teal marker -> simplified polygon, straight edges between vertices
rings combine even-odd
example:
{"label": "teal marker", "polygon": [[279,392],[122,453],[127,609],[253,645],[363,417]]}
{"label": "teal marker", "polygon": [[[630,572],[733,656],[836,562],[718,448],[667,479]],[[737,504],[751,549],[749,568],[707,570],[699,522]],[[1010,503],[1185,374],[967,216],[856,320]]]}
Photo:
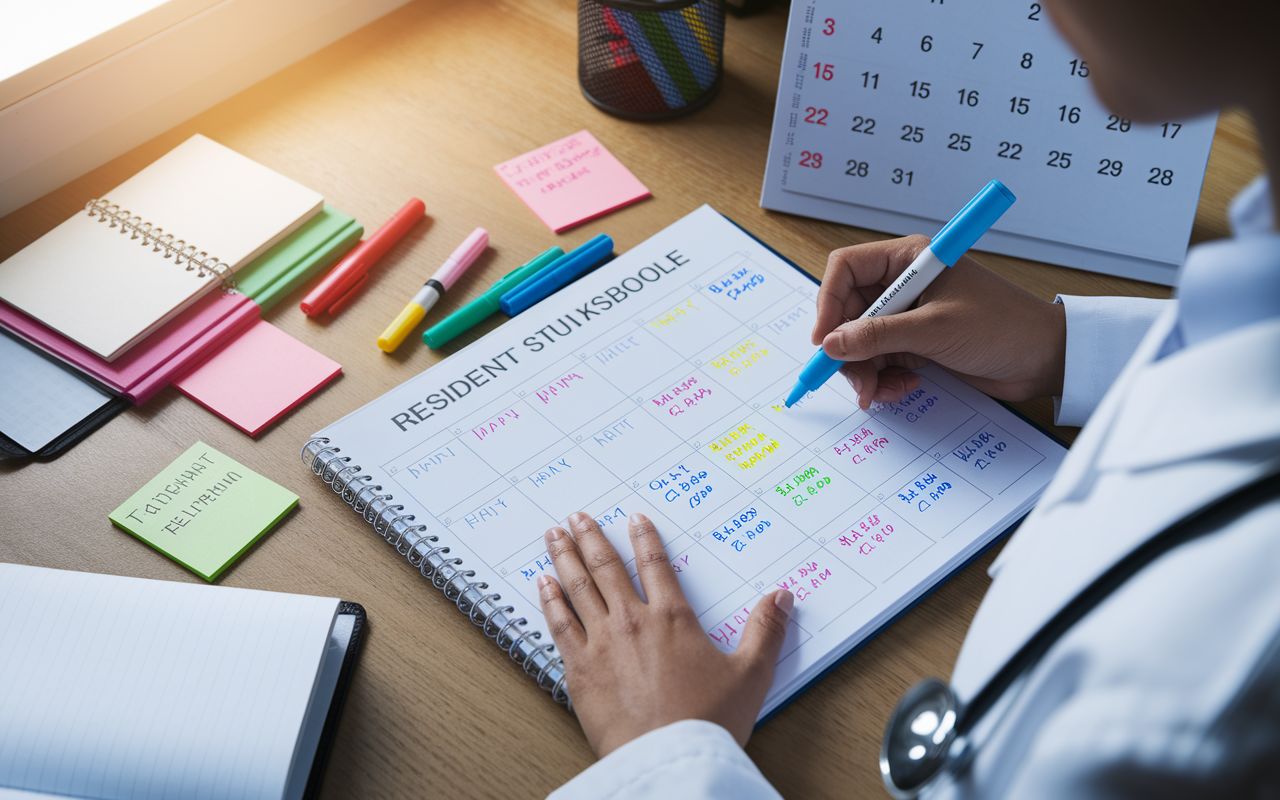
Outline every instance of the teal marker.
{"label": "teal marker", "polygon": [[478,298],[424,332],[423,340],[431,349],[437,349],[479,323],[499,310],[501,296],[528,280],[564,255],[562,248],[555,246],[504,276]]}
{"label": "teal marker", "polygon": [[[910,307],[934,279],[948,267],[953,266],[1002,215],[1017,199],[1000,181],[992,180],[936,235],[927,247],[858,319],[864,319],[897,313]],[[806,395],[820,387],[838,371],[844,362],[831,358],[820,348],[802,369],[797,383],[787,398],[785,405],[789,408]]]}

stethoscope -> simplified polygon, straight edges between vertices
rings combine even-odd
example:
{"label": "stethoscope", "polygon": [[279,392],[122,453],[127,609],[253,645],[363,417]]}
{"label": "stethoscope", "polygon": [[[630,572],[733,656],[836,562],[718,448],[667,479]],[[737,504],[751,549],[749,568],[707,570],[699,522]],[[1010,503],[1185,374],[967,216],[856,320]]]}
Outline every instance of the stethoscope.
{"label": "stethoscope", "polygon": [[1280,472],[1273,463],[1258,478],[1175,521],[1111,566],[1057,612],[1000,669],[967,705],[960,702],[952,687],[937,679],[926,679],[910,689],[898,703],[887,726],[880,753],[880,769],[888,792],[900,800],[912,799],[947,776],[957,776],[967,768],[978,749],[969,736],[1007,690],[1028,673],[1066,632],[1136,573],[1169,550],[1222,527],[1280,492]]}

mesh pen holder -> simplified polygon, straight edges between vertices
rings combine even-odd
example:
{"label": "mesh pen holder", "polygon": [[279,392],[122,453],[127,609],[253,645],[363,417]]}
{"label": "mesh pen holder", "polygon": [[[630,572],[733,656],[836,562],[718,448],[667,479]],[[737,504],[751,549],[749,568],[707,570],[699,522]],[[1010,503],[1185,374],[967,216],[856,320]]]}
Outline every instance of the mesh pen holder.
{"label": "mesh pen holder", "polygon": [[725,11],[722,0],[579,0],[579,81],[584,96],[600,109],[620,117],[639,120],[656,120],[679,116],[700,108],[714,98],[722,85]]}

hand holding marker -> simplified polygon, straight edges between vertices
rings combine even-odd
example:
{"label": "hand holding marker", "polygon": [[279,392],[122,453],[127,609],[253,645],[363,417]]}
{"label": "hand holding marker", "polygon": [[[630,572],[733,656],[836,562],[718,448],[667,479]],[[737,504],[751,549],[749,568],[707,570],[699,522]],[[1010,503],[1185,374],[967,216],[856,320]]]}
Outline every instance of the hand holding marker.
{"label": "hand holding marker", "polygon": [[[892,314],[908,309],[943,270],[953,265],[1003,214],[1017,199],[1000,181],[992,180],[937,234],[926,248],[858,319],[864,319]],[[828,357],[820,347],[801,371],[798,381],[784,403],[789,408],[810,392],[816,390],[835,374],[844,362]]]}

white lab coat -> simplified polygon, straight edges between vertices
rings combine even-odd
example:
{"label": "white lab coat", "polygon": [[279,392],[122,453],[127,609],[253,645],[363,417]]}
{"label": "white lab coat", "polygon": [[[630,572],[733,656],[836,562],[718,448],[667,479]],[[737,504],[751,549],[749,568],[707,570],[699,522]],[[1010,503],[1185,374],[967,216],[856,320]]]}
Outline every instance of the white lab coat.
{"label": "white lab coat", "polygon": [[[1280,797],[1280,503],[1276,500],[1204,538],[1179,547],[1138,574],[1059,640],[1020,687],[1010,690],[973,733],[980,750],[965,777],[930,790],[928,798]],[[968,701],[1042,623],[1122,555],[1181,516],[1255,477],[1280,454],[1280,315],[1249,324],[1160,358],[1177,320],[1176,301],[1061,298],[1068,310],[1067,385],[1057,411],[1062,424],[1089,419],[1040,503],[992,566],[993,582],[971,626],[951,677],[961,701]],[[651,732],[616,750],[553,794],[553,798],[775,798],[779,796],[722,727],[703,721],[682,721]],[[1215,254],[1229,268],[1233,250],[1219,242]],[[1280,271],[1280,242],[1276,239],[1274,268]]]}

